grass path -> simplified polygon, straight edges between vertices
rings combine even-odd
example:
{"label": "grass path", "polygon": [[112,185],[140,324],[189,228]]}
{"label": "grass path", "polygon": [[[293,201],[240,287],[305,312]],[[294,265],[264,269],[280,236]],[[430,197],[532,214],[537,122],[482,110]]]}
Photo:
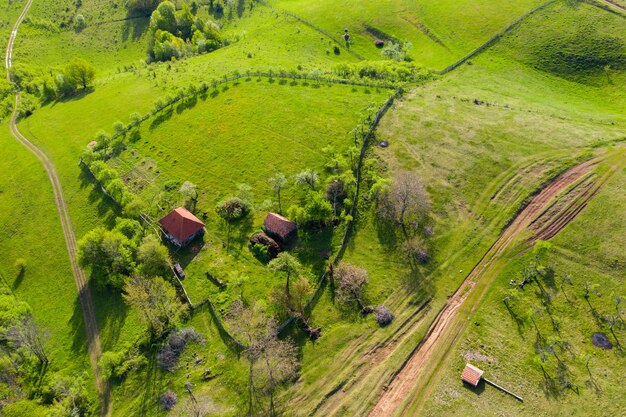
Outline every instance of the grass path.
{"label": "grass path", "polygon": [[[100,377],[97,363],[101,350],[99,335],[91,293],[84,271],[79,266],[77,260],[77,244],[69,213],[58,174],[54,165],[44,152],[25,137],[18,129],[17,122],[20,95],[17,91],[15,98],[15,104],[9,125],[12,136],[23,145],[40,160],[46,171],[52,185],[55,201],[59,215],[71,263],[74,278],[78,292],[83,318],[87,335],[89,354],[98,390],[100,401],[100,416],[106,416],[111,415],[109,383]],[[5,63],[7,74],[10,80],[9,70],[12,64],[13,47],[19,28],[34,0],[29,0],[24,7],[12,30],[6,50]]]}
{"label": "grass path", "polygon": [[[427,333],[392,379],[370,413],[368,417],[378,417],[398,415],[405,411],[407,398],[413,399],[408,404],[420,406],[419,400],[427,397],[427,386],[432,386],[433,375],[448,355],[457,338],[467,323],[467,310],[460,314],[465,301],[478,290],[477,285],[480,281],[480,289],[488,288],[487,281],[496,275],[492,273],[499,257],[528,227],[536,219],[564,192],[588,174],[599,161],[595,159],[581,164],[567,171],[552,182],[533,198],[529,205],[525,207],[469,274],[454,294],[450,297],[429,328]],[[555,234],[569,223],[582,209],[596,192],[580,200],[580,209],[572,211],[573,215],[565,216],[558,223],[558,230],[551,230]],[[609,176],[619,168],[615,166],[598,183],[598,188],[605,183]],[[472,298],[472,306],[476,306],[480,300],[480,294],[477,298]],[[415,392],[419,393],[419,399],[412,396]],[[418,411],[410,409],[411,416]]]}

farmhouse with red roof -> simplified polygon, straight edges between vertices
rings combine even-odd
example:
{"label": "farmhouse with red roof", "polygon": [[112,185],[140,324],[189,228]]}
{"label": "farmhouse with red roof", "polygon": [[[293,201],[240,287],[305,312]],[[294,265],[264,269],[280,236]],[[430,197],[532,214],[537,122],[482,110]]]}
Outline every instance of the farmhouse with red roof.
{"label": "farmhouse with red roof", "polygon": [[201,221],[184,207],[177,208],[161,219],[159,221],[166,236],[174,245],[181,247],[185,246],[198,236],[202,235],[204,231],[204,223]]}

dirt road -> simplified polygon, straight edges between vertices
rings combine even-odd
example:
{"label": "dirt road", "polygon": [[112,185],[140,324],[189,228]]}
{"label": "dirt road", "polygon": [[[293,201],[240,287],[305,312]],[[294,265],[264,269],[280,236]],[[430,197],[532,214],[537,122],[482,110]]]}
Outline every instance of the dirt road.
{"label": "dirt road", "polygon": [[[590,172],[597,161],[593,160],[578,165],[562,174],[538,193],[516,218],[487,252],[466,278],[458,289],[448,300],[431,325],[428,331],[404,365],[395,375],[369,414],[369,417],[390,417],[398,414],[403,403],[412,393],[426,385],[435,367],[425,365],[438,355],[445,355],[451,343],[461,331],[467,318],[458,314],[461,307],[473,290],[476,284],[493,265],[495,261],[528,226],[566,189]],[[555,222],[551,230],[552,237],[581,211],[577,210],[573,216],[567,216],[564,221]]]}
{"label": "dirt road", "polygon": [[[21,143],[41,161],[49,177],[53,190],[55,201],[67,247],[75,282],[77,289],[88,341],[88,348],[90,360],[94,373],[99,395],[101,416],[108,416],[111,412],[109,387],[107,382],[101,378],[97,364],[98,359],[101,354],[101,348],[97,323],[89,285],[84,272],[77,263],[77,247],[75,235],[59,177],[54,165],[44,152],[25,137],[19,130],[17,124],[17,115],[20,97],[19,91],[15,97],[15,106],[10,121],[10,130],[13,137]],[[9,70],[12,65],[13,46],[21,23],[26,15],[33,1],[29,0],[24,7],[12,30],[7,47],[5,59],[5,65],[7,72],[7,77],[10,77]]]}

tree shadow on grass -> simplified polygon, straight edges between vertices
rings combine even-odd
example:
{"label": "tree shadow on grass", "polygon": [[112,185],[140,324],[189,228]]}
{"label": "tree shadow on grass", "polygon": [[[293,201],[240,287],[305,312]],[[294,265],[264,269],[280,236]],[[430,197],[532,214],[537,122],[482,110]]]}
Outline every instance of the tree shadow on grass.
{"label": "tree shadow on grass", "polygon": [[25,272],[25,268],[21,268],[19,272],[16,277],[11,286],[12,291],[14,291],[18,289],[22,283],[24,278]]}
{"label": "tree shadow on grass", "polygon": [[187,110],[191,109],[195,107],[198,101],[197,95],[193,95],[193,96],[187,98],[183,100],[176,106],[176,110],[177,114],[180,114],[186,110]]}
{"label": "tree shadow on grass", "polygon": [[129,308],[123,300],[119,291],[103,288],[105,289],[93,289],[92,292],[94,307],[100,332],[100,337],[103,351],[111,350],[115,348],[127,318]]}
{"label": "tree shadow on grass", "polygon": [[88,342],[83,313],[78,294],[74,301],[74,310],[70,322],[73,334],[72,346],[71,348],[73,353],[77,355],[86,355],[88,351]]}
{"label": "tree shadow on grass", "polygon": [[328,261],[332,252],[332,240],[335,230],[329,226],[319,231],[301,231],[300,238],[294,249],[294,250],[303,266],[309,267],[314,276],[319,277],[325,273]]}
{"label": "tree shadow on grass", "polygon": [[152,122],[150,123],[149,130],[153,130],[172,117],[174,112],[171,106],[159,112],[157,116],[153,118]]}
{"label": "tree shadow on grass", "polygon": [[137,388],[137,394],[141,399],[139,414],[141,416],[156,416],[158,403],[154,400],[165,391],[163,373],[158,367],[156,356],[156,350],[153,350],[147,353],[148,363],[144,371],[145,378]]}
{"label": "tree shadow on grass", "polygon": [[78,177],[80,181],[80,188],[83,189],[89,187],[91,188],[88,197],[88,201],[92,206],[96,206],[98,217],[105,220],[105,224],[109,227],[113,227],[120,210],[119,206],[108,196],[101,191],[99,187],[95,185],[95,178],[85,169],[81,169]]}
{"label": "tree shadow on grass", "polygon": [[149,26],[150,20],[149,15],[148,17],[134,13],[129,13],[126,17],[122,31],[122,38],[124,42],[130,38],[135,41],[141,38],[147,30]]}
{"label": "tree shadow on grass", "polygon": [[88,87],[85,89],[81,89],[79,90],[74,94],[67,96],[65,96],[54,101],[51,106],[53,108],[58,103],[65,103],[79,100],[90,94],[95,91],[93,87]]}

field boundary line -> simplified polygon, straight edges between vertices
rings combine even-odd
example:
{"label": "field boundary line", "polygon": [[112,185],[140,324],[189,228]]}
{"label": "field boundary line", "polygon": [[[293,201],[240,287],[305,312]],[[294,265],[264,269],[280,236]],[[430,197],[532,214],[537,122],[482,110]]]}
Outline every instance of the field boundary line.
{"label": "field boundary line", "polygon": [[533,14],[557,2],[559,0],[550,0],[528,11],[509,24],[503,29],[494,35],[484,43],[457,61],[442,70],[433,70],[434,73],[440,75],[444,75],[457,68],[469,60],[483,52],[499,41],[501,37],[502,37],[514,29]]}

